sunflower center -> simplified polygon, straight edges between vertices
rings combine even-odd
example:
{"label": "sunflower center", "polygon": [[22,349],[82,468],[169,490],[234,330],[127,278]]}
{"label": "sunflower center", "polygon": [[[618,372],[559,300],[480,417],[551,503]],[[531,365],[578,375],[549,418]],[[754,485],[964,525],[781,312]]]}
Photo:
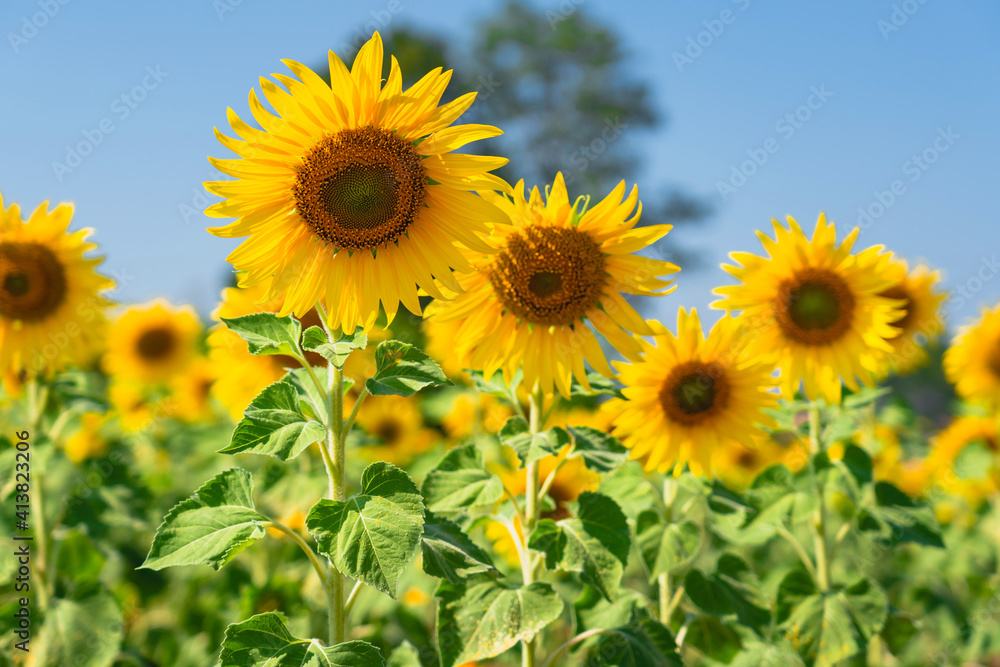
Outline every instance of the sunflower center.
{"label": "sunflower center", "polygon": [[798,272],[791,278],[782,282],[779,288],[776,316],[778,324],[789,338],[806,345],[822,345],[838,340],[850,329],[853,319],[855,300],[849,286],[839,275],[824,269],[807,268]]}
{"label": "sunflower center", "polygon": [[176,337],[173,331],[164,327],[160,327],[147,330],[141,334],[136,343],[136,349],[139,356],[145,360],[154,362],[161,361],[169,357],[176,346],[177,342]]}
{"label": "sunflower center", "polygon": [[577,229],[545,226],[532,226],[510,237],[506,248],[498,254],[488,272],[489,280],[502,306],[514,315],[531,323],[542,325],[566,325],[583,318],[589,310],[597,305],[606,281],[605,257],[599,246],[590,235]]}
{"label": "sunflower center", "polygon": [[398,137],[394,132],[369,126],[362,128],[341,130],[324,138],[305,155],[298,171],[292,191],[298,213],[316,236],[338,248],[352,250],[373,249],[397,241],[413,223],[424,204],[427,180],[421,157],[413,144]]}
{"label": "sunflower center", "polygon": [[736,462],[739,467],[747,469],[754,467],[757,462],[757,458],[755,452],[747,449],[740,452],[740,453],[737,457]]}
{"label": "sunflower center", "polygon": [[896,300],[902,300],[905,302],[902,310],[902,315],[890,324],[895,327],[899,328],[904,332],[909,331],[913,320],[914,314],[912,307],[912,299],[906,289],[900,284],[880,293],[879,296]]}
{"label": "sunflower center", "polygon": [[403,433],[399,423],[394,420],[384,420],[376,426],[375,433],[383,442],[390,445],[395,443]]}
{"label": "sunflower center", "polygon": [[13,242],[0,244],[0,317],[29,321],[39,321],[50,315],[63,303],[68,289],[65,269],[51,249],[41,244]]}
{"label": "sunflower center", "polygon": [[998,379],[1000,376],[1000,338],[994,342],[993,348],[990,353],[987,362],[988,367]]}
{"label": "sunflower center", "polygon": [[673,421],[688,426],[695,425],[709,419],[727,406],[730,392],[730,385],[723,367],[715,362],[690,361],[681,364],[674,368],[663,383],[659,395],[660,402],[668,418]]}

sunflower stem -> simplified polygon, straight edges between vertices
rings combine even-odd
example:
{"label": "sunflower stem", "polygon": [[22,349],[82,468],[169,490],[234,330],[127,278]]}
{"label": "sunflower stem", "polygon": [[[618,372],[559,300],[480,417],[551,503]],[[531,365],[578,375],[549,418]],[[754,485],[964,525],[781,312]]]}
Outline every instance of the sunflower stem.
{"label": "sunflower stem", "polygon": [[[48,550],[48,539],[44,511],[43,485],[39,483],[30,487],[29,504],[31,521],[34,526],[34,534],[38,556],[35,574],[39,581],[38,592],[39,607],[44,612],[49,607],[49,587],[47,562]],[[28,436],[37,442],[48,398],[48,387],[38,382],[33,376],[28,382],[27,391],[30,430]]]}
{"label": "sunflower stem", "polygon": [[811,453],[809,466],[814,488],[818,501],[818,506],[811,524],[813,531],[816,566],[816,579],[817,585],[822,592],[827,592],[830,588],[829,549],[826,536],[826,528],[827,520],[825,502],[825,487],[815,469],[815,459],[822,451],[822,443],[820,437],[820,420],[819,407],[815,402],[811,402],[808,413],[809,438]]}
{"label": "sunflower stem", "polygon": [[[660,622],[664,625],[668,625],[672,607],[671,601],[673,596],[672,585],[672,577],[670,572],[660,574],[658,579],[659,597],[659,612]],[[668,525],[673,519],[673,505],[677,495],[678,487],[677,480],[671,475],[667,475],[663,482],[663,498],[665,513],[665,520]]]}
{"label": "sunflower stem", "polygon": [[[537,459],[528,463],[526,467],[526,521],[523,533],[524,547],[524,553],[529,562],[523,571],[526,586],[534,582],[535,568],[528,545],[529,538],[538,521],[540,504],[539,491],[539,471]],[[529,431],[533,438],[540,430],[541,426],[543,395],[539,389],[529,395]],[[522,667],[535,667],[535,638],[522,642]]]}

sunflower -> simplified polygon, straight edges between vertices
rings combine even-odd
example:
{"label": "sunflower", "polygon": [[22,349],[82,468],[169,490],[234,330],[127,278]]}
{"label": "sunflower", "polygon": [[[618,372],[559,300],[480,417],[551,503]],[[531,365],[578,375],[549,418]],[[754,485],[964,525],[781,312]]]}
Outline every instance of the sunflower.
{"label": "sunflower", "polygon": [[1000,304],[992,309],[983,309],[979,321],[961,328],[944,356],[943,362],[946,375],[949,381],[956,385],[957,393],[964,398],[996,407],[1000,406]]}
{"label": "sunflower", "polygon": [[329,54],[330,84],[299,62],[283,61],[297,78],[274,74],[285,89],[262,77],[261,90],[278,115],[269,113],[251,90],[250,109],[263,130],[248,126],[229,109],[229,122],[243,141],[217,133],[220,142],[243,159],[209,159],[218,169],[238,180],[205,183],[207,190],[227,200],[209,207],[205,214],[237,221],[208,231],[223,238],[248,237],[227,259],[243,273],[240,286],[264,285],[264,300],[278,299],[280,314],[304,315],[321,300],[330,312],[330,327],[352,332],[359,323],[370,328],[378,314],[380,301],[390,322],[400,305],[419,315],[418,286],[433,296],[443,298],[434,280],[456,291],[460,288],[451,271],[472,271],[457,244],[479,251],[489,251],[479,235],[488,231],[487,222],[504,222],[501,212],[473,192],[498,189],[509,193],[509,184],[488,172],[507,164],[506,158],[450,153],[469,142],[502,134],[498,128],[482,125],[449,126],[474,103],[475,93],[466,94],[443,106],[437,105],[452,75],[437,68],[403,92],[399,64],[393,57],[388,78],[382,87],[383,46],[378,32],[359,51],[350,72],[332,50]]}
{"label": "sunflower", "polygon": [[193,309],[188,306],[176,307],[159,299],[146,305],[129,307],[111,326],[108,336],[108,348],[104,357],[104,366],[108,373],[119,378],[150,383],[165,383],[184,370],[196,355],[201,326]]}
{"label": "sunflower", "polygon": [[[927,470],[922,459],[914,458],[905,459],[898,433],[890,426],[880,422],[871,429],[860,430],[852,435],[851,442],[864,450],[871,456],[873,467],[873,478],[890,482],[908,494],[915,497],[922,493],[927,483]],[[827,448],[826,453],[831,460],[842,460],[847,442],[838,442]]]}
{"label": "sunflower", "polygon": [[[596,491],[600,482],[599,475],[587,469],[581,457],[566,458],[569,452],[569,446],[565,446],[558,455],[549,455],[538,460],[539,479],[542,484],[552,476],[552,480],[546,493],[549,509],[543,510],[540,517],[559,520],[570,516],[568,504],[574,502],[585,491]],[[514,497],[525,494],[527,486],[527,472],[525,468],[518,468],[510,450],[505,450],[508,457],[503,464],[489,466],[500,478],[505,488]],[[498,522],[492,522],[486,526],[486,537],[493,543],[495,551],[513,566],[518,563],[517,548],[510,533],[504,525]],[[516,531],[523,542],[523,528],[519,519],[515,516],[512,520]]]}
{"label": "sunflower", "polygon": [[6,208],[0,195],[0,372],[14,380],[55,370],[73,364],[88,363],[97,354],[105,320],[102,310],[111,304],[99,294],[114,287],[113,281],[95,272],[102,259],[84,257],[95,245],[85,241],[91,229],[67,232],[73,211],[72,205],[64,203],[48,211],[48,202],[44,202],[24,221],[17,203]]}
{"label": "sunflower", "polygon": [[642,212],[635,186],[626,199],[624,180],[600,203],[581,213],[582,198],[570,204],[563,176],[559,172],[543,203],[537,187],[525,198],[523,180],[516,185],[513,201],[500,196],[489,196],[509,217],[511,225],[496,225],[489,240],[497,253],[472,258],[479,271],[459,278],[464,292],[451,302],[437,302],[428,307],[427,316],[445,321],[461,320],[454,334],[453,356],[463,359],[489,377],[500,368],[507,383],[520,367],[526,390],[537,388],[550,395],[555,387],[568,398],[573,377],[589,389],[584,362],[607,377],[613,374],[591,326],[628,358],[638,359],[639,344],[631,334],[653,335],[656,331],[623,299],[622,293],[655,296],[672,292],[671,281],[659,278],[680,270],[669,262],[631,255],[664,236],[672,226],[656,225],[634,228]]}
{"label": "sunflower", "polygon": [[[277,299],[259,303],[265,292],[263,286],[258,285],[247,289],[227,288],[223,290],[221,303],[211,317],[219,323],[213,327],[207,338],[211,374],[214,380],[210,391],[228,411],[234,421],[240,420],[247,406],[265,387],[281,379],[288,368],[297,368],[302,365],[294,358],[284,355],[252,355],[241,337],[221,323],[221,318],[230,319],[261,312],[276,312],[280,305]],[[303,331],[311,326],[319,326],[322,321],[314,309],[299,318]],[[326,366],[326,360],[318,354],[307,352],[306,359],[312,366]]]}
{"label": "sunflower", "polygon": [[900,374],[908,372],[926,363],[928,357],[923,345],[939,336],[944,331],[944,324],[940,310],[946,295],[935,290],[935,286],[940,280],[940,273],[918,264],[911,272],[905,260],[894,260],[887,268],[887,276],[897,284],[881,292],[880,296],[903,301],[902,315],[891,324],[901,332],[887,340],[893,351],[889,362],[894,371]]}
{"label": "sunflower", "polygon": [[748,321],[745,329],[753,334],[761,354],[773,355],[781,371],[781,391],[791,399],[802,382],[808,399],[821,397],[830,403],[840,403],[841,381],[854,391],[858,389],[857,379],[870,386],[885,372],[888,353],[894,351],[888,340],[900,333],[891,323],[900,320],[902,301],[882,295],[896,284],[886,268],[892,257],[877,246],[852,255],[851,250],[860,230],[855,229],[837,246],[834,226],[820,213],[812,239],[808,240],[795,220],[788,216],[788,230],[774,219],[775,240],[758,231],[768,257],[736,252],[729,256],[741,266],[722,265],[741,284],[717,288],[714,292],[725,297],[712,305],[730,311],[740,311]]}
{"label": "sunflower", "polygon": [[158,417],[163,416],[164,410],[158,398],[153,396],[149,386],[134,380],[119,378],[112,378],[108,390],[108,399],[112,409],[112,414],[118,418],[122,430],[126,433],[134,433],[144,430],[152,424]]}
{"label": "sunflower", "polygon": [[996,417],[966,416],[958,418],[931,440],[931,450],[926,460],[925,466],[929,474],[929,483],[942,491],[965,498],[974,508],[1000,489],[1000,423]]}
{"label": "sunflower", "polygon": [[[448,378],[468,385],[472,384],[472,379],[465,370],[471,365],[467,354],[463,358],[457,354],[455,348],[456,336],[462,325],[462,319],[444,319],[440,317],[430,317],[424,319],[421,326],[425,339],[424,351],[437,363]],[[437,306],[428,307],[428,313],[432,313]]]}
{"label": "sunflower", "polygon": [[385,461],[400,466],[404,466],[432,448],[437,438],[436,432],[424,426],[423,418],[415,402],[401,396],[373,396],[364,402],[358,412],[357,423],[364,431],[374,438],[376,443],[362,447],[360,451],[365,456],[375,461]]}
{"label": "sunflower", "polygon": [[171,381],[169,387],[170,391],[169,404],[174,415],[181,419],[191,422],[209,421],[213,415],[210,398],[212,386],[215,380],[215,374],[211,363],[205,357],[198,357],[185,371],[176,375]]}
{"label": "sunflower", "polygon": [[455,440],[461,440],[473,435],[478,429],[490,434],[497,434],[513,413],[512,408],[491,395],[485,393],[464,391],[457,394],[452,401],[448,410],[441,420],[441,426],[447,436]]}
{"label": "sunflower", "polygon": [[672,471],[678,476],[686,461],[695,474],[702,475],[712,468],[712,460],[718,450],[736,441],[752,448],[758,431],[755,425],[770,422],[762,410],[776,406],[777,397],[774,392],[773,364],[745,344],[748,337],[743,318],[722,317],[705,338],[696,310],[678,312],[677,336],[668,332],[655,337],[655,345],[640,340],[646,358],[637,363],[616,362],[625,399],[610,399],[607,409],[615,413],[613,434],[631,449],[631,458],[640,459],[647,470]]}
{"label": "sunflower", "polygon": [[107,420],[106,415],[95,413],[87,413],[82,416],[79,430],[67,440],[64,446],[64,451],[70,460],[78,464],[89,459],[102,457],[107,453],[109,444],[106,438],[102,437],[100,433],[101,427]]}
{"label": "sunflower", "polygon": [[784,431],[776,432],[761,432],[754,437],[754,446],[750,447],[737,441],[730,441],[718,449],[713,459],[713,466],[719,479],[729,488],[739,490],[747,488],[758,474],[772,465],[781,464],[796,473],[805,466],[808,460],[808,449],[806,444],[794,434]]}

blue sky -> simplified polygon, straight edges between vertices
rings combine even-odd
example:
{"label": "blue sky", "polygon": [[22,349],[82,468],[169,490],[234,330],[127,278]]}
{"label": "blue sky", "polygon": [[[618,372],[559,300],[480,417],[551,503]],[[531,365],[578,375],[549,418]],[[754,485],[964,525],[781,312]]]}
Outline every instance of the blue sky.
{"label": "blue sky", "polygon": [[[711,219],[700,228],[674,230],[679,243],[702,252],[705,269],[680,273],[678,291],[652,305],[648,313],[672,323],[678,305],[705,307],[712,287],[728,280],[718,267],[730,250],[760,250],[753,232],[790,213],[810,229],[821,209],[843,229],[864,222],[860,245],[884,244],[909,260],[923,260],[945,272],[951,320],[957,323],[1000,301],[1000,230],[992,207],[998,187],[1000,146],[1000,4],[989,0],[847,0],[836,3],[747,0],[676,2],[537,0],[533,4],[554,14],[580,10],[607,22],[624,38],[630,68],[649,83],[668,121],[654,132],[625,131],[626,140],[643,149],[644,168],[623,178],[650,193],[669,184],[703,195],[715,206]],[[208,235],[202,210],[209,201],[200,183],[217,177],[205,156],[225,156],[211,129],[225,129],[227,105],[249,119],[247,95],[261,75],[284,71],[283,57],[314,64],[361,32],[407,24],[458,36],[496,4],[455,0],[378,0],[355,2],[232,0],[178,0],[168,3],[66,0],[4,0],[0,12],[0,192],[30,210],[43,200],[75,202],[75,226],[93,227],[106,258],[104,270],[120,282],[119,301],[139,301],[160,295],[210,311],[229,270],[224,258],[237,242]],[[83,141],[87,155],[68,154]]]}

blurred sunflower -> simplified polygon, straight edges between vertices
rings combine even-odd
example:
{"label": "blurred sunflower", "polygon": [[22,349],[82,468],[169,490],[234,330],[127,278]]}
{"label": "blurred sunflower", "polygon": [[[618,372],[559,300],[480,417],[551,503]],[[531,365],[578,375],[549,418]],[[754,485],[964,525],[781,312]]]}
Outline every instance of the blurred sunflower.
{"label": "blurred sunflower", "polygon": [[984,308],[978,321],[964,326],[959,330],[950,347],[945,353],[943,362],[947,379],[955,385],[958,394],[967,400],[984,403],[992,407],[1000,407],[1000,304],[992,309]]}
{"label": "blurred sunflower", "polygon": [[[540,484],[544,484],[551,476],[552,480],[546,492],[548,509],[541,511],[541,518],[559,520],[570,516],[569,503],[575,502],[584,491],[596,491],[600,482],[599,475],[587,469],[581,457],[566,458],[569,451],[568,445],[557,455],[546,456],[538,460],[538,467]],[[503,464],[489,466],[498,475],[507,491],[515,497],[525,494],[527,486],[527,472],[525,468],[518,469],[516,459],[510,450],[504,450],[508,457]],[[510,533],[503,524],[492,522],[486,526],[486,537],[493,543],[495,551],[514,566],[519,562],[516,546]],[[518,517],[513,517],[513,523],[518,535],[523,541],[523,528]]]}
{"label": "blurred sunflower", "polygon": [[[279,305],[278,300],[259,302],[266,291],[259,285],[248,289],[236,288],[223,289],[221,303],[211,317],[219,323],[213,327],[207,338],[210,374],[215,378],[210,391],[228,411],[234,421],[240,420],[248,404],[268,385],[281,379],[288,368],[297,368],[301,365],[295,358],[284,355],[252,355],[248,350],[246,342],[222,323],[220,317],[229,319],[262,312],[277,312]],[[320,319],[314,309],[299,318],[303,331],[310,326],[320,326]],[[312,366],[326,366],[326,360],[318,354],[306,352],[306,359]]]}
{"label": "blurred sunflower", "polygon": [[964,416],[956,419],[947,427],[931,439],[931,450],[927,457],[925,466],[929,476],[929,484],[948,493],[963,497],[972,507],[976,507],[992,494],[1000,490],[1000,423],[996,417]]}
{"label": "blurred sunflower", "polygon": [[774,219],[775,240],[758,231],[768,258],[742,252],[729,255],[741,266],[722,265],[741,284],[716,288],[715,293],[725,297],[712,305],[730,311],[742,311],[748,331],[753,332],[760,354],[773,355],[781,371],[781,388],[786,397],[791,399],[802,383],[809,399],[823,398],[830,403],[840,403],[841,381],[854,391],[858,389],[857,379],[870,386],[886,370],[887,354],[894,350],[887,340],[900,334],[890,323],[900,320],[902,302],[882,295],[895,285],[886,267],[892,258],[877,246],[852,255],[851,250],[860,230],[854,229],[840,245],[836,243],[835,227],[820,213],[812,239],[808,240],[795,220],[789,216],[787,229]]}
{"label": "blurred sunflower", "polygon": [[14,390],[24,377],[58,369],[68,365],[87,363],[98,354],[105,322],[103,311],[110,303],[99,295],[114,286],[113,281],[95,272],[102,259],[84,257],[95,245],[85,241],[93,230],[83,229],[69,234],[68,228],[73,212],[72,205],[64,203],[48,211],[48,202],[44,202],[24,221],[17,203],[5,208],[0,195],[0,373],[13,380],[8,388]]}
{"label": "blurred sunflower", "polygon": [[772,465],[782,464],[794,473],[802,469],[808,461],[808,446],[793,433],[783,431],[771,432],[762,431],[754,437],[754,445],[750,447],[737,441],[729,441],[716,451],[712,464],[718,478],[729,488],[738,490],[747,489],[758,474]]}
{"label": "blurred sunflower", "polygon": [[383,43],[377,31],[359,52],[350,71],[332,50],[329,54],[330,85],[308,68],[291,60],[283,61],[298,78],[274,74],[285,89],[262,77],[261,90],[278,115],[267,112],[253,90],[249,96],[251,111],[263,130],[250,127],[229,110],[229,122],[242,140],[216,133],[220,141],[242,159],[209,159],[219,170],[239,180],[206,182],[206,189],[226,200],[207,208],[207,216],[238,219],[233,224],[208,229],[213,235],[230,238],[249,237],[227,258],[242,274],[240,286],[264,285],[264,300],[278,299],[280,314],[304,315],[320,300],[327,306],[331,327],[352,332],[359,323],[367,328],[374,323],[381,302],[390,323],[400,304],[419,315],[418,286],[434,297],[443,298],[434,280],[457,292],[459,286],[451,272],[473,270],[456,244],[481,252],[491,250],[478,235],[487,233],[487,222],[505,223],[501,212],[472,192],[496,189],[509,193],[509,184],[488,172],[507,164],[506,158],[450,153],[469,142],[503,134],[498,128],[482,125],[449,126],[474,103],[474,92],[437,107],[452,74],[437,68],[403,92],[402,75],[395,57],[383,88]]}
{"label": "blurred sunflower", "polygon": [[653,335],[656,331],[623,299],[622,293],[655,296],[672,292],[671,281],[659,278],[679,271],[672,263],[632,255],[661,238],[671,229],[671,225],[653,225],[636,228],[642,209],[635,186],[626,199],[623,180],[603,201],[581,213],[581,199],[570,205],[562,173],[558,173],[544,203],[537,187],[525,198],[523,180],[517,184],[513,200],[487,195],[510,218],[511,225],[495,225],[489,241],[498,253],[471,258],[479,272],[459,277],[464,292],[451,302],[434,302],[425,315],[443,321],[460,320],[453,341],[453,355],[489,376],[501,369],[508,384],[519,367],[523,371],[525,389],[539,388],[548,395],[555,388],[568,398],[573,377],[588,388],[584,360],[606,377],[613,374],[591,326],[627,358],[638,359],[639,344],[631,334]]}
{"label": "blurred sunflower", "polygon": [[104,368],[111,375],[119,378],[150,383],[167,382],[176,374],[182,372],[195,357],[201,330],[201,326],[193,309],[188,306],[174,306],[160,300],[128,308],[112,325],[108,334],[108,344],[104,359]]}
{"label": "blurred sunflower", "polygon": [[64,446],[64,451],[70,460],[78,464],[89,459],[102,457],[107,453],[109,444],[106,438],[102,437],[100,433],[101,428],[107,420],[106,415],[97,413],[86,413],[82,415],[79,430],[67,440]]}
{"label": "blurred sunflower", "polygon": [[[871,456],[873,468],[873,478],[890,482],[908,494],[915,497],[922,493],[927,483],[927,471],[923,460],[914,458],[905,459],[898,433],[889,425],[879,422],[872,429],[860,430],[852,436],[851,442],[863,449]],[[840,441],[827,448],[826,453],[831,460],[842,460],[846,443]]]}
{"label": "blurred sunflower", "polygon": [[213,415],[210,398],[212,386],[215,380],[215,375],[211,364],[206,357],[199,357],[184,371],[174,376],[169,385],[170,393],[169,401],[174,413],[178,418],[191,422],[209,421]]}
{"label": "blurred sunflower", "polygon": [[108,397],[112,410],[112,414],[118,418],[122,431],[129,433],[134,433],[142,430],[152,424],[155,418],[164,414],[158,399],[150,395],[149,386],[134,380],[118,378],[112,378],[108,390]]}
{"label": "blurred sunflower", "polygon": [[487,433],[494,434],[498,433],[506,422],[513,414],[512,408],[495,397],[485,393],[464,391],[455,395],[448,412],[441,420],[441,427],[449,438],[460,440],[470,436],[479,428]]}
{"label": "blurred sunflower", "polygon": [[696,310],[678,310],[677,335],[667,332],[656,337],[655,344],[640,341],[646,357],[639,363],[616,362],[625,400],[614,398],[608,401],[608,410],[615,413],[613,434],[631,449],[631,458],[640,459],[647,470],[672,471],[678,476],[686,462],[697,476],[712,470],[712,461],[717,451],[735,441],[752,448],[759,430],[755,425],[770,423],[763,410],[776,406],[778,396],[772,391],[778,381],[772,376],[774,365],[745,344],[748,339],[745,319],[723,316],[705,338]]}
{"label": "blurred sunflower", "polygon": [[[445,319],[441,317],[431,317],[423,319],[422,330],[425,336],[425,342],[424,351],[439,364],[443,372],[449,379],[471,385],[471,378],[464,370],[470,366],[468,355],[463,357],[458,355],[455,348],[456,336],[461,327],[463,321],[458,319]],[[431,306],[427,311],[432,313],[436,306]]]}
{"label": "blurred sunflower", "polygon": [[946,296],[935,289],[936,284],[940,282],[940,273],[920,264],[910,271],[906,260],[894,260],[887,266],[887,276],[897,284],[881,292],[880,296],[903,301],[902,315],[890,324],[901,332],[886,340],[893,350],[890,362],[893,370],[900,374],[908,372],[926,363],[928,357],[923,345],[939,336],[944,331],[944,323],[940,307]]}
{"label": "blurred sunflower", "polygon": [[362,455],[374,461],[384,461],[403,467],[433,447],[437,438],[436,431],[425,427],[422,415],[416,402],[401,396],[372,396],[365,401],[359,410],[356,422],[365,432],[376,439],[378,443],[364,446],[360,449]]}

